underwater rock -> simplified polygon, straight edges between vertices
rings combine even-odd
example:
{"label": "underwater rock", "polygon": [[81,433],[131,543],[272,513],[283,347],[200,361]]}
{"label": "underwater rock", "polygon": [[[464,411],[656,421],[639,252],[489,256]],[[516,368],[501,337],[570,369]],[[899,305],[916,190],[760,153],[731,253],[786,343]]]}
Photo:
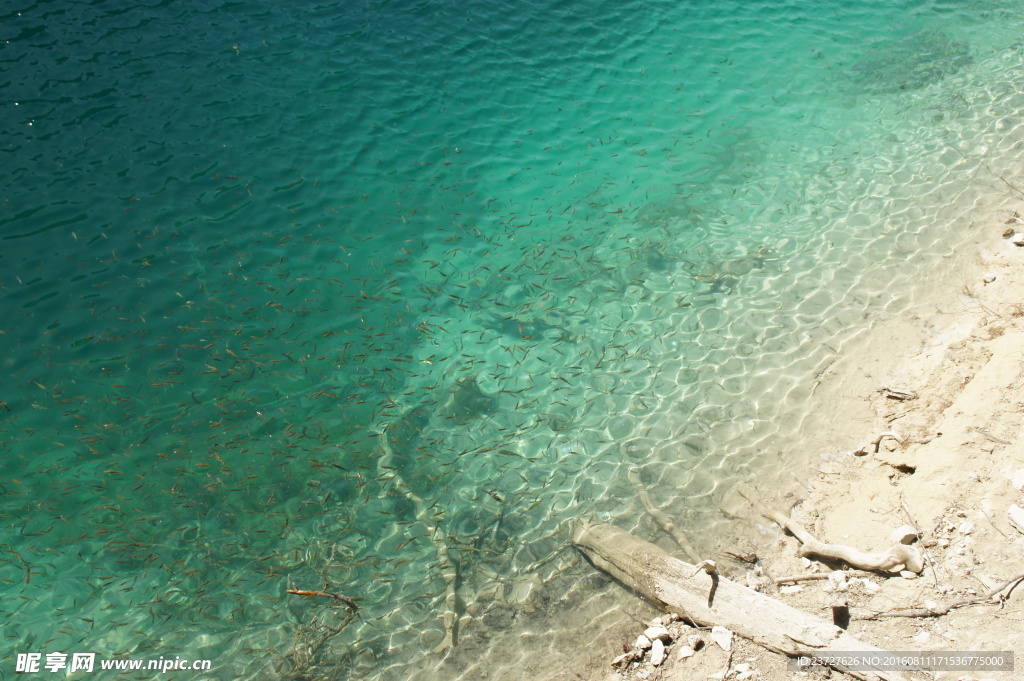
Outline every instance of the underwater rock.
{"label": "underwater rock", "polygon": [[679,260],[675,258],[670,257],[654,246],[648,246],[641,249],[637,255],[637,259],[647,264],[652,271],[659,272],[665,272],[674,269]]}
{"label": "underwater rock", "polygon": [[543,583],[539,576],[534,573],[517,579],[513,584],[507,599],[510,604],[518,607],[528,612],[535,612],[539,609],[539,605],[547,596]]}
{"label": "underwater rock", "polygon": [[552,323],[560,321],[560,315],[548,314],[545,319],[540,317],[531,319],[512,317],[499,317],[492,314],[487,326],[507,337],[522,341],[538,340],[549,335],[556,336],[558,340],[574,340],[574,335],[560,324]]}
{"label": "underwater rock", "polygon": [[505,586],[500,582],[495,582],[479,590],[476,597],[476,602],[482,604],[503,600],[505,597]]}
{"label": "underwater rock", "polygon": [[547,422],[548,427],[554,432],[561,432],[571,428],[574,424],[573,419],[568,415],[560,413],[550,413],[543,416],[543,417]]}
{"label": "underwater rock", "polygon": [[950,40],[938,31],[921,31],[914,35],[874,46],[866,57],[853,66],[857,83],[867,91],[880,93],[917,90],[940,81],[971,64],[973,60],[966,44]]}
{"label": "underwater rock", "polygon": [[769,247],[763,246],[751,253],[723,259],[713,264],[708,263],[692,274],[694,280],[708,285],[707,293],[730,295],[742,283],[743,278],[755,272],[763,270],[771,263],[779,259],[777,252]]}
{"label": "underwater rock", "polygon": [[477,381],[477,374],[469,375],[457,380],[443,411],[446,417],[462,421],[468,421],[482,416],[494,414],[497,410],[496,400],[482,391]]}
{"label": "underwater rock", "polygon": [[[442,472],[436,463],[425,464],[416,452],[422,434],[429,425],[435,404],[415,406],[403,413],[401,417],[391,422],[385,435],[389,450],[393,453],[390,464],[395,467],[399,474],[415,493],[424,494],[435,486],[435,478]],[[397,508],[401,512],[409,511],[408,508]]]}
{"label": "underwater rock", "polygon": [[387,434],[392,451],[399,452],[412,446],[426,427],[430,418],[430,411],[424,406],[418,406],[408,410],[397,420],[389,426]]}

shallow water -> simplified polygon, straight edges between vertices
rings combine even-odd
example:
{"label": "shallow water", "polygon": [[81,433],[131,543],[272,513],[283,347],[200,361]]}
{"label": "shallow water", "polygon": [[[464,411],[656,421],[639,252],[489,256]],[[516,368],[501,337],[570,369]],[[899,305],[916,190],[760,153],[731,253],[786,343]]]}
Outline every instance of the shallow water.
{"label": "shallow water", "polygon": [[[695,3],[419,2],[152,4],[112,2],[28,4],[4,16],[0,282],[4,517],[0,590],[10,605],[2,652],[95,652],[102,656],[211,658],[211,678],[454,678],[487,664],[489,629],[526,630],[532,610],[553,613],[591,598],[574,590],[592,574],[566,551],[566,521],[589,513],[632,530],[644,516],[626,472],[635,467],[657,501],[683,525],[725,526],[716,502],[739,479],[783,480],[799,456],[816,378],[873,319],[910,310],[979,227],[964,217],[987,195],[1019,180],[1023,5],[1018,2]],[[481,655],[438,666],[447,588],[432,528],[457,572],[460,645]],[[325,586],[360,599],[360,618],[328,638],[345,613],[283,592]]]}

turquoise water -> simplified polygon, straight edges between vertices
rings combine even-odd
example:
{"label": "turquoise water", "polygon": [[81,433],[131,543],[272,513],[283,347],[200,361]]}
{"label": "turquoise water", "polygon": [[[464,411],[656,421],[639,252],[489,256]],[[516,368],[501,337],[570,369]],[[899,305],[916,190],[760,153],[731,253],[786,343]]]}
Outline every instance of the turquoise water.
{"label": "turquoise water", "polygon": [[[644,517],[626,473],[636,466],[656,501],[686,525],[724,523],[716,501],[740,477],[786,475],[790,446],[808,417],[813,381],[874,317],[906,312],[971,231],[960,217],[1019,157],[1024,8],[1019,2],[576,2],[127,3],[27,3],[3,16],[0,223],[2,512],[3,673],[10,676],[17,652],[94,652],[103,657],[212,659],[213,671],[178,678],[454,678],[502,669],[490,640],[529,629],[532,617],[581,607],[573,587],[594,572],[566,550],[566,521],[588,513],[633,529]],[[325,587],[360,600],[360,618],[284,592]],[[449,605],[455,615],[456,650],[441,654]]]}

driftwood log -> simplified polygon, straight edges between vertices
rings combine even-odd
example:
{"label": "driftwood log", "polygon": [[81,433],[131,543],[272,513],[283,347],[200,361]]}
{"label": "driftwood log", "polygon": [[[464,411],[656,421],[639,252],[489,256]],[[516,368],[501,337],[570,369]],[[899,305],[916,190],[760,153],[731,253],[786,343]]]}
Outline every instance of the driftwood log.
{"label": "driftwood log", "polygon": [[919,550],[907,545],[897,544],[884,553],[867,553],[845,545],[824,543],[818,540],[798,523],[781,513],[758,502],[752,490],[744,485],[739,485],[736,490],[763,515],[787,530],[801,542],[800,554],[803,558],[813,556],[842,561],[856,568],[867,571],[891,571],[901,566],[914,573],[921,573],[924,568],[924,562]]}
{"label": "driftwood log", "polygon": [[[884,650],[873,647],[850,635],[835,625],[718,575],[695,569],[694,565],[672,557],[658,547],[611,525],[577,521],[572,530],[572,541],[595,566],[668,611],[676,613],[700,626],[722,626],[771,650],[793,657],[841,652],[860,652],[885,654]],[[906,677],[895,671],[850,669],[837,664],[834,668],[866,681],[903,681]]]}

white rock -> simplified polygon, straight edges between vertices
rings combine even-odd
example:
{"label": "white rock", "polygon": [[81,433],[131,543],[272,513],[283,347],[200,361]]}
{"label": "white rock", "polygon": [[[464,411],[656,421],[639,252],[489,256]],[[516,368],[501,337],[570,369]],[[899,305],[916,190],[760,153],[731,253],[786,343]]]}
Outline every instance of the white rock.
{"label": "white rock", "polygon": [[1024,235],[1020,232],[1015,232],[1010,238],[1012,243],[1017,246],[1024,246]]}
{"label": "white rock", "polygon": [[914,641],[918,643],[927,643],[930,639],[931,634],[927,631],[922,631],[913,637]]}
{"label": "white rock", "polygon": [[790,594],[799,593],[803,591],[803,587],[795,584],[793,585],[786,585],[779,587],[780,593],[786,594]]}
{"label": "white rock", "polygon": [[634,656],[632,652],[628,652],[630,653],[625,653],[617,657],[610,663],[612,667],[617,667],[625,662],[632,660]]}
{"label": "white rock", "polygon": [[733,633],[729,630],[720,626],[714,626],[711,631],[711,637],[723,650],[727,652],[731,650],[731,646]]}
{"label": "white rock", "polygon": [[693,647],[687,646],[681,646],[678,651],[678,655],[677,659],[685,659],[693,656],[696,652]]}
{"label": "white rock", "polygon": [[918,530],[909,524],[905,524],[892,532],[890,538],[892,542],[899,544],[911,544],[920,537]]}
{"label": "white rock", "polygon": [[664,626],[664,622],[662,618],[658,617],[656,617],[650,622],[650,626],[655,627],[657,627]]}
{"label": "white rock", "polygon": [[689,646],[693,649],[696,650],[703,641],[702,636],[698,634],[690,634],[687,638]]}
{"label": "white rock", "polygon": [[1024,509],[1014,504],[1009,507],[1008,511],[1009,521],[1012,526],[1020,532],[1024,533]]}
{"label": "white rock", "polygon": [[915,573],[908,570],[904,570],[900,572],[900,576],[905,579],[914,579],[919,576]]}
{"label": "white rock", "polygon": [[637,676],[641,679],[646,679],[650,676],[652,672],[646,669],[642,669],[637,671]]}
{"label": "white rock", "polygon": [[862,578],[862,582],[865,590],[868,594],[875,594],[879,591],[881,587],[877,584],[865,578]]}
{"label": "white rock", "polygon": [[651,641],[660,640],[667,642],[671,642],[671,635],[665,627],[658,625],[660,626],[652,626],[647,628],[644,632],[644,636],[651,640]]}
{"label": "white rock", "polygon": [[1024,490],[1024,467],[1016,471],[1010,476],[1010,480],[1013,487],[1017,490]]}
{"label": "white rock", "polygon": [[650,661],[653,666],[660,666],[665,658],[665,646],[661,639],[655,639],[652,645]]}
{"label": "white rock", "polygon": [[750,679],[754,677],[758,674],[758,670],[754,669],[752,665],[748,663],[741,663],[734,666],[732,671],[735,676],[731,677],[737,681],[745,681],[746,679]]}
{"label": "white rock", "polygon": [[641,650],[649,650],[652,646],[652,641],[642,634],[636,640],[634,647]]}
{"label": "white rock", "polygon": [[959,530],[962,534],[968,535],[974,532],[975,526],[973,522],[969,521],[966,521],[960,525]]}
{"label": "white rock", "polygon": [[988,284],[994,282],[996,278],[997,277],[993,274],[989,273],[989,274],[984,275],[982,279],[984,283]]}
{"label": "white rock", "polygon": [[832,589],[838,591],[845,591],[848,586],[845,573],[840,570],[832,571],[828,576],[828,580]]}

